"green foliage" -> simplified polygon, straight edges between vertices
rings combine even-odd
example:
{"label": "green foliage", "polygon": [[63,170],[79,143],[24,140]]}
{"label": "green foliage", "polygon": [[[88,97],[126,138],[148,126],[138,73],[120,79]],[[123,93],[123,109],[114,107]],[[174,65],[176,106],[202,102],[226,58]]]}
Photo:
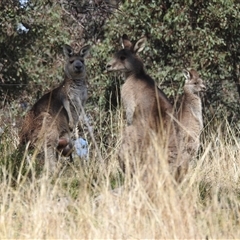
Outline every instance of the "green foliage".
{"label": "green foliage", "polygon": [[[61,77],[59,70],[59,61],[58,56],[61,51],[61,46],[68,40],[67,35],[61,20],[61,8],[57,5],[44,0],[40,1],[31,0],[26,7],[21,7],[19,1],[3,1],[0,6],[1,18],[0,41],[0,47],[1,81],[0,95],[1,101],[4,97],[8,100],[20,96],[24,99],[24,94],[23,90],[38,92],[41,94],[46,88],[46,84],[49,88],[54,81],[56,83]],[[17,31],[18,24],[22,23],[28,31],[27,32],[21,31]]]}
{"label": "green foliage", "polygon": [[82,0],[81,1],[77,0],[69,0],[67,1],[62,1],[61,5],[65,12],[78,22],[84,29],[84,31],[81,31],[81,37],[86,40],[92,40],[96,41],[103,37],[103,27],[107,18],[110,16],[117,7],[119,0],[100,0],[96,1]]}
{"label": "green foliage", "polygon": [[[205,95],[204,102],[205,119],[209,120],[213,118],[219,119],[226,118],[234,124],[239,123],[240,110],[239,105],[240,88],[239,81],[239,52],[240,34],[238,30],[240,26],[240,17],[239,13],[240,7],[237,1],[230,0],[224,1],[192,1],[188,0],[182,1],[168,1],[159,0],[143,1],[125,1],[121,6],[120,11],[111,18],[105,26],[105,37],[104,41],[96,46],[95,53],[92,67],[95,74],[94,83],[95,89],[101,89],[100,94],[95,95],[101,103],[111,101],[110,96],[116,95],[111,86],[115,84],[113,77],[103,75],[104,64],[111,55],[114,48],[116,50],[120,48],[119,39],[123,33],[127,33],[132,39],[136,40],[144,35],[148,37],[148,45],[141,55],[148,73],[157,80],[160,86],[171,99],[176,99],[181,91],[180,90],[184,80],[182,73],[182,69],[188,67],[194,68],[200,72],[207,85],[208,89]],[[106,89],[107,93],[103,94],[102,89]]]}

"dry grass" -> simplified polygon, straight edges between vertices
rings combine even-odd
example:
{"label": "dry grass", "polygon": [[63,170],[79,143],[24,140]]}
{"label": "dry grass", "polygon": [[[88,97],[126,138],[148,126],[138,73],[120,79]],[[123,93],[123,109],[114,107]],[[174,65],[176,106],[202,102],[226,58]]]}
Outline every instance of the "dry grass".
{"label": "dry grass", "polygon": [[[240,238],[239,212],[240,208],[240,172],[239,141],[231,131],[229,126],[225,124],[225,129],[208,129],[203,140],[202,152],[197,160],[192,163],[189,171],[181,185],[176,184],[168,170],[167,164],[163,161],[155,161],[148,165],[148,158],[143,167],[150,173],[147,178],[141,178],[141,169],[130,179],[127,175],[124,179],[118,171],[115,150],[101,150],[103,162],[98,161],[97,153],[92,155],[88,163],[82,164],[77,160],[74,165],[65,166],[57,178],[51,177],[44,171],[37,175],[33,173],[30,178],[18,172],[17,183],[13,184],[6,162],[9,161],[8,155],[14,151],[17,133],[14,128],[9,127],[6,133],[2,135],[1,144],[1,154],[0,221],[0,239],[28,238],[77,239],[105,239],[109,238],[148,239],[177,239],[182,238],[193,239]],[[115,130],[108,128],[110,136],[116,134]],[[113,115],[111,120],[115,122],[118,117]],[[92,145],[93,153],[96,148]],[[153,142],[153,147],[158,145]]]}

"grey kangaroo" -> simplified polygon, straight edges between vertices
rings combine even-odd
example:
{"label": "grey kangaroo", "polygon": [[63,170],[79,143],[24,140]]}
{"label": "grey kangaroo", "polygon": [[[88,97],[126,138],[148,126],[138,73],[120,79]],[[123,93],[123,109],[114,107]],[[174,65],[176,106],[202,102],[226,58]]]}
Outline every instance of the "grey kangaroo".
{"label": "grey kangaroo", "polygon": [[[151,141],[149,141],[152,135],[152,133],[159,136],[159,140],[163,143],[166,138],[168,141],[167,148],[171,151],[176,151],[176,141],[173,133],[169,134],[169,133],[174,131],[170,115],[173,111],[173,107],[172,105],[162,90],[160,90],[155,82],[146,72],[143,64],[141,60],[137,55],[137,53],[141,52],[145,46],[146,38],[144,37],[140,39],[134,44],[129,40],[128,36],[125,33],[122,37],[122,41],[123,49],[115,53],[111,60],[107,64],[105,69],[109,72],[117,71],[124,73],[124,77],[125,81],[122,87],[121,96],[124,108],[126,112],[127,126],[123,134],[123,140],[120,152],[120,165],[124,166],[125,156],[122,156],[123,153],[130,151],[133,155],[144,152]],[[168,132],[171,139],[165,136]]]}
{"label": "grey kangaroo", "polygon": [[200,134],[203,128],[202,105],[201,99],[199,93],[206,90],[206,85],[205,87],[203,80],[199,76],[198,72],[193,69],[189,70],[184,70],[183,72],[186,79],[185,81],[183,98],[179,112],[178,117],[180,124],[180,135],[184,145],[185,150],[192,156],[196,154],[199,148],[200,144]]}
{"label": "grey kangaroo", "polygon": [[196,156],[198,150],[200,145],[200,135],[203,128],[202,105],[201,99],[199,93],[206,90],[203,80],[199,76],[198,72],[194,69],[188,70],[185,69],[183,72],[186,79],[183,89],[184,89],[184,92],[180,107],[178,111],[178,119],[179,127],[178,125],[179,145],[179,153],[178,159],[179,167],[176,173],[176,178],[180,182],[184,177],[188,170],[191,159]]}
{"label": "grey kangaroo", "polygon": [[127,35],[125,33],[122,38],[123,49],[116,53],[110,61],[108,62],[106,67],[108,72],[115,71],[123,72],[125,75],[125,82],[122,87],[121,94],[123,105],[125,109],[126,113],[127,124],[130,125],[134,124],[135,122],[144,124],[157,131],[160,122],[165,120],[166,113],[167,111],[171,112],[173,108],[171,104],[164,93],[157,86],[154,80],[145,72],[143,64],[137,54],[143,50],[145,46],[146,38],[144,37],[139,40],[134,44],[129,40]]}
{"label": "grey kangaroo", "polygon": [[45,156],[45,160],[47,160],[50,167],[54,169],[56,162],[56,158],[55,156],[56,150],[60,151],[63,155],[68,156],[71,152],[73,147],[71,141],[73,128],[77,125],[87,99],[87,93],[86,72],[84,60],[87,55],[88,55],[90,47],[89,45],[82,47],[78,53],[75,53],[69,45],[64,45],[63,52],[66,58],[65,67],[65,74],[64,81],[56,88],[41,97],[33,106],[26,116],[20,133],[20,144],[25,144],[29,142],[32,147],[39,148],[39,152],[44,152]]}

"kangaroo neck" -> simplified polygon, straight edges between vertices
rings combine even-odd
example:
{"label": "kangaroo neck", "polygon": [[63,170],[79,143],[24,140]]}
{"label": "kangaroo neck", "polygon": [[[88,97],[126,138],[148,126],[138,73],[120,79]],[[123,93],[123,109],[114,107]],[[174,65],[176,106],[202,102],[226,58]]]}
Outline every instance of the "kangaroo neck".
{"label": "kangaroo neck", "polygon": [[85,76],[74,78],[67,76],[67,75],[66,73],[64,81],[65,85],[67,83],[71,84],[73,83],[77,85],[81,85],[85,83],[86,83],[86,79]]}
{"label": "kangaroo neck", "polygon": [[144,69],[142,69],[138,71],[131,71],[125,72],[125,79],[127,80],[129,78],[137,80],[142,79],[146,76],[146,71],[145,73]]}
{"label": "kangaroo neck", "polygon": [[189,93],[185,93],[184,98],[184,105],[185,107],[190,106],[196,106],[192,109],[195,109],[197,106],[197,109],[201,109],[202,107],[202,105],[200,97],[196,94],[191,93],[187,92]]}
{"label": "kangaroo neck", "polygon": [[185,98],[194,100],[195,99],[200,99],[198,95],[198,93],[194,93],[190,90],[186,88],[185,87],[184,92]]}

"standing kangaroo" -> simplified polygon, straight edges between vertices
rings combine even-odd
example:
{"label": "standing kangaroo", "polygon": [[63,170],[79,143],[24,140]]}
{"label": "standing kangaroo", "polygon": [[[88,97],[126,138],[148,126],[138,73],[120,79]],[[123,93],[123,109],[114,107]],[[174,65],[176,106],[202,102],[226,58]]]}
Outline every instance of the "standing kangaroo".
{"label": "standing kangaroo", "polygon": [[89,52],[90,46],[85,46],[76,54],[69,45],[64,45],[63,52],[66,58],[65,67],[65,77],[63,82],[56,88],[44,95],[34,104],[32,108],[27,114],[23,123],[22,129],[20,133],[20,144],[25,144],[29,142],[31,146],[39,148],[43,150],[44,148],[45,156],[45,160],[48,160],[50,167],[54,168],[55,162],[55,153],[56,149],[62,151],[64,155],[68,156],[72,148],[71,138],[72,136],[72,131],[79,121],[80,116],[87,99],[86,71],[84,61]]}
{"label": "standing kangaroo", "polygon": [[186,151],[190,158],[194,156],[197,152],[199,148],[200,144],[200,134],[203,128],[202,107],[202,103],[199,94],[201,91],[205,91],[206,89],[202,79],[200,78],[198,72],[193,69],[189,70],[191,71],[185,70],[183,72],[186,79],[185,81],[184,90],[183,100],[182,100],[180,109],[178,114],[178,118],[180,125],[180,134],[181,140],[184,145],[184,151]]}
{"label": "standing kangaroo", "polygon": [[154,80],[145,72],[143,64],[139,57],[136,54],[142,51],[145,46],[146,38],[144,37],[139,40],[134,44],[128,39],[127,35],[124,34],[122,38],[123,49],[122,49],[113,56],[112,60],[108,62],[106,67],[108,72],[117,71],[123,72],[125,75],[125,82],[122,87],[121,96],[126,113],[127,124],[130,125],[134,124],[136,121],[139,125],[140,121],[143,125],[147,126],[156,131],[158,128],[161,121],[161,113],[164,120],[167,111],[171,112],[173,107],[165,95],[157,86]]}
{"label": "standing kangaroo", "polygon": [[[122,87],[121,96],[124,108],[126,112],[127,127],[125,129],[122,146],[120,151],[123,152],[136,148],[135,154],[139,151],[143,151],[149,143],[151,133],[157,133],[165,131],[169,128],[169,124],[171,121],[169,114],[173,112],[173,107],[165,95],[157,86],[154,80],[145,72],[143,64],[137,54],[143,50],[145,46],[146,38],[144,37],[140,39],[134,44],[129,40],[128,36],[124,34],[122,37],[122,41],[123,49],[114,54],[113,58],[107,63],[106,68],[108,72],[118,71],[124,73],[125,77],[125,82]],[[120,152],[120,159],[124,162],[122,158]]]}

